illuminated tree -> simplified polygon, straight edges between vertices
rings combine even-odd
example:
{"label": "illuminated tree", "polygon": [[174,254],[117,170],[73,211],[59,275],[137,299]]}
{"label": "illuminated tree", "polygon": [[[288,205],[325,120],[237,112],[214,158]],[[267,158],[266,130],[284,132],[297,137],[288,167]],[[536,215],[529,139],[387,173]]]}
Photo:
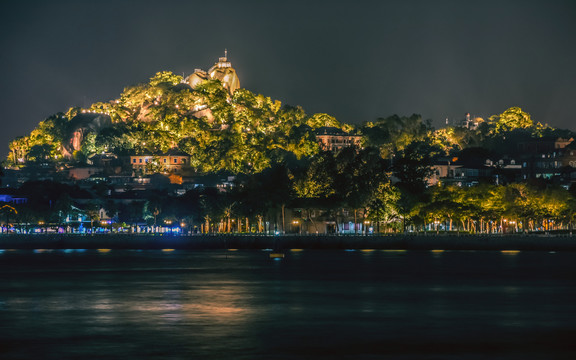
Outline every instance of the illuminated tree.
{"label": "illuminated tree", "polygon": [[361,127],[361,131],[365,136],[368,145],[378,147],[381,151],[383,158],[391,158],[397,151],[402,151],[410,144],[416,141],[420,141],[426,138],[431,130],[431,124],[427,121],[423,121],[420,115],[414,114],[409,117],[401,117],[395,115],[385,118],[380,118],[375,122],[367,122]]}
{"label": "illuminated tree", "polygon": [[334,173],[336,168],[336,164],[332,152],[321,152],[320,154],[312,159],[309,165],[304,171],[299,174],[295,175],[294,182],[294,190],[297,197],[305,199],[325,199],[334,194]]}
{"label": "illuminated tree", "polygon": [[372,195],[367,205],[367,218],[376,223],[377,227],[376,233],[380,233],[380,224],[382,223],[386,224],[399,223],[400,219],[400,215],[397,206],[398,201],[400,198],[400,193],[398,189],[391,186],[390,182],[379,184],[377,188]]}
{"label": "illuminated tree", "polygon": [[335,118],[327,114],[319,113],[312,116],[306,121],[306,125],[307,125],[313,129],[316,129],[322,127],[331,127],[342,128],[342,124]]}
{"label": "illuminated tree", "polygon": [[499,134],[504,132],[508,132],[517,129],[525,129],[533,126],[534,124],[529,114],[523,111],[518,107],[511,107],[499,115],[494,115],[489,118],[489,124],[492,129],[492,133]]}
{"label": "illuminated tree", "polygon": [[150,86],[157,86],[165,83],[173,86],[178,84],[182,82],[182,76],[173,74],[172,72],[168,71],[164,71],[156,73],[154,77],[150,79],[150,83],[149,81]]}
{"label": "illuminated tree", "polygon": [[51,144],[43,144],[37,145],[32,146],[28,152],[27,157],[28,161],[39,163],[49,160],[54,149]]}

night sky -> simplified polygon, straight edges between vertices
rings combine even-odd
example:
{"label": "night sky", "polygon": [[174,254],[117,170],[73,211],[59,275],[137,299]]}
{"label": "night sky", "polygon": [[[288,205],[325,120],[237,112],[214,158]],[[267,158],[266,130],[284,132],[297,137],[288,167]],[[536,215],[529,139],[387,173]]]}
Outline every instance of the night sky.
{"label": "night sky", "polygon": [[344,122],[359,123],[394,114],[407,115],[417,112],[440,128],[446,120],[461,120],[466,112],[485,117],[499,113],[512,106],[520,106],[536,120],[556,127],[576,130],[576,85],[576,1],[286,1],[280,4],[272,1],[34,1],[3,1],[0,17],[0,107],[1,111],[0,156],[7,155],[9,141],[17,136],[26,135],[45,117],[73,106],[87,106],[94,102],[117,98],[124,87],[146,81],[158,71],[167,70],[188,75],[196,68],[208,69],[228,48],[228,57],[239,76],[242,87],[292,105],[301,105],[308,113],[325,112]]}

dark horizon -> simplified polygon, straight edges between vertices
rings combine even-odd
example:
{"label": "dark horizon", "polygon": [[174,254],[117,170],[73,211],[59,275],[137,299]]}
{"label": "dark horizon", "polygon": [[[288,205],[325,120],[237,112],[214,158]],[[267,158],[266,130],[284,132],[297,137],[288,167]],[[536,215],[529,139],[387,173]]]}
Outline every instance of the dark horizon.
{"label": "dark horizon", "polygon": [[576,3],[569,1],[489,1],[477,4],[448,1],[325,2],[277,4],[255,1],[238,3],[225,1],[212,4],[168,0],[160,6],[152,1],[130,1],[118,3],[110,1],[58,1],[50,2],[28,1],[6,4],[0,25],[2,31],[0,65],[3,80],[0,85],[3,131],[0,135],[0,154],[3,158],[8,152],[8,142],[18,136],[27,135],[46,117],[74,106],[84,106],[117,98],[125,87],[146,81],[157,72],[165,70],[188,75],[196,68],[208,69],[228,48],[229,59],[239,75],[242,87],[291,105],[301,105],[309,114],[325,112],[344,122],[356,124],[395,114],[408,116],[415,112],[442,128],[446,118],[452,121],[463,119],[466,112],[483,117],[500,113],[512,106],[519,106],[537,121],[559,128],[575,129],[571,101],[576,97],[576,88],[570,83],[576,74],[576,49],[571,42],[576,34]]}

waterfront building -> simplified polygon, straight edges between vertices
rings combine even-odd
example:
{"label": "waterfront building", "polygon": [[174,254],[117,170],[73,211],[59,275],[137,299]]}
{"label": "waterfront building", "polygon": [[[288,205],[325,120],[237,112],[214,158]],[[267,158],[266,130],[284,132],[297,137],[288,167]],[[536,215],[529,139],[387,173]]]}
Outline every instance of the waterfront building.
{"label": "waterfront building", "polygon": [[26,204],[28,201],[27,197],[19,196],[18,196],[14,194],[0,194],[0,203],[22,204]]}

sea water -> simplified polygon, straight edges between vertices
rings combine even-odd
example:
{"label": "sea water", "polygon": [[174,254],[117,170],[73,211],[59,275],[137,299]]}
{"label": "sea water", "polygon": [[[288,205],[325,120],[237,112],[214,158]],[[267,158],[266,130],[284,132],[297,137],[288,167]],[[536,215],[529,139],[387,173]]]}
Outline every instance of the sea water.
{"label": "sea water", "polygon": [[147,251],[111,250],[37,250],[0,251],[0,359],[396,359],[576,359],[576,253],[553,252],[336,250],[332,251],[286,250],[283,258],[272,259],[268,251],[183,251],[170,249]]}

